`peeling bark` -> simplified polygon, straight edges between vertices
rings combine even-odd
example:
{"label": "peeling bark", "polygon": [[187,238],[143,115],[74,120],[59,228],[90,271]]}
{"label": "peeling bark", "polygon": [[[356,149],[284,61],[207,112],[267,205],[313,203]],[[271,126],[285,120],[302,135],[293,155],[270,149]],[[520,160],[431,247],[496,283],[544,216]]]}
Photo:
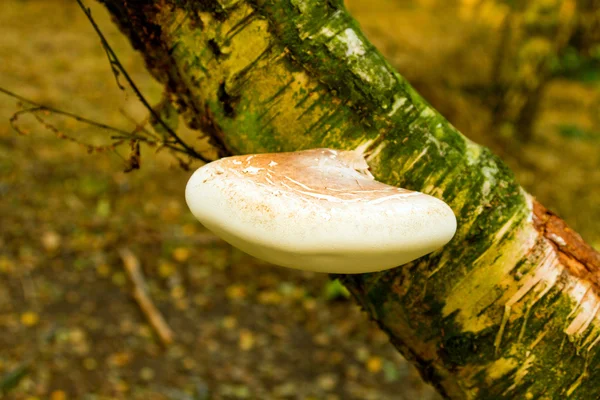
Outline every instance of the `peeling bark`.
{"label": "peeling bark", "polygon": [[417,364],[425,378],[450,399],[572,398],[589,400],[600,397],[600,293],[598,285],[598,255],[558,218],[544,209],[520,188],[509,169],[488,150],[470,142],[424,101],[366,39],[340,1],[294,0],[145,0],[131,1],[103,0],[125,34],[144,55],[149,71],[175,96],[180,112],[191,127],[202,128],[222,144],[223,153],[273,152],[322,147],[363,150],[374,175],[381,182],[434,195],[451,205],[460,223],[455,238],[443,249],[399,268],[378,273],[340,277],[358,301],[402,353]]}
{"label": "peeling bark", "polygon": [[593,284],[600,293],[600,253],[596,252],[591,246],[584,242],[580,235],[568,227],[564,221],[537,202],[534,202],[534,224],[537,230],[546,238],[552,242],[558,254],[562,264],[566,266],[572,274]]}

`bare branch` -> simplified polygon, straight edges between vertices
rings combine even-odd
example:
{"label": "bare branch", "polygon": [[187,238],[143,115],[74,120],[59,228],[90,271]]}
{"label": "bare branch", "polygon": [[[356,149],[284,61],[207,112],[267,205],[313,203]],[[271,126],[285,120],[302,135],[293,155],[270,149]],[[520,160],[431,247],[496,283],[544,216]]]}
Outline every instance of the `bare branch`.
{"label": "bare branch", "polygon": [[[93,18],[91,14],[91,10],[85,6],[81,0],[76,1],[90,22],[100,39],[103,47],[109,57],[109,61],[114,74],[114,70],[115,66],[121,72],[131,88],[134,92],[140,101],[147,109],[152,116],[167,132],[167,133],[193,157],[197,158],[207,163],[211,161],[184,142],[162,119],[149,103],[138,88],[120,61]],[[120,86],[117,79],[117,84]]]}

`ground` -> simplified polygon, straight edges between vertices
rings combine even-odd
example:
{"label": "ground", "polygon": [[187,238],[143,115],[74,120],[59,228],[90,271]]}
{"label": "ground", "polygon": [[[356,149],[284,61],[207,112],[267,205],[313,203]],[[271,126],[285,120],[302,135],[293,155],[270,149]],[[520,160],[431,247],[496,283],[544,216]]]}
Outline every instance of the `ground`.
{"label": "ground", "polygon": [[[143,147],[141,171],[123,173],[127,148],[116,153],[88,154],[81,146],[58,138],[31,117],[22,116],[17,123],[30,134],[18,136],[7,121],[19,107],[13,99],[0,95],[0,387],[8,399],[231,399],[235,398],[354,399],[425,399],[438,398],[365,315],[327,276],[269,266],[227,246],[195,222],[184,204],[183,191],[190,173],[182,170],[168,154]],[[146,119],[146,112],[132,93],[119,90],[98,39],[75,2],[58,0],[4,0],[0,14],[0,86],[33,100],[127,129]],[[553,86],[544,103],[544,115],[533,141],[518,155],[506,157],[528,189],[562,214],[594,244],[600,241],[592,216],[599,214],[598,140],[558,133],[557,126],[592,124],[580,110],[585,106],[592,115],[597,88],[564,82]],[[427,77],[435,76],[435,68],[409,68],[413,65],[444,65],[445,50],[460,40],[430,11],[393,5],[389,0],[378,10],[358,0],[348,2],[371,37],[400,69],[427,91]],[[151,297],[175,334],[175,343],[165,348],[134,300],[119,252],[123,247],[132,251],[141,264]],[[145,95],[156,103],[162,90],[147,74],[142,63],[99,6],[90,3],[102,30]],[[107,132],[51,115],[47,119],[64,132],[91,143],[101,143]],[[463,117],[455,121],[460,128],[485,142],[476,120]],[[388,16],[405,17],[404,34],[385,34],[401,28]],[[408,57],[423,41],[432,45]],[[419,25],[431,28],[419,34]]]}

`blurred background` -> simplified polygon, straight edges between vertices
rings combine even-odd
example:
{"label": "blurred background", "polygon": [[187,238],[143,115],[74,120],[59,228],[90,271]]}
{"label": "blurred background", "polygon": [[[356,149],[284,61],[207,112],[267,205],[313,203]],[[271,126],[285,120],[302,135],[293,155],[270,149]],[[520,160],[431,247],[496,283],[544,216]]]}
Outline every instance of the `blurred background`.
{"label": "blurred background", "polygon": [[[55,115],[41,115],[58,133],[29,115],[20,115],[15,123],[26,135],[17,135],[9,121],[20,108],[14,99],[0,93],[0,398],[15,399],[438,399],[435,393],[387,342],[387,338],[349,298],[343,288],[327,276],[271,267],[229,247],[198,225],[184,206],[183,191],[189,174],[166,152],[142,147],[141,170],[126,173],[127,149],[89,154],[85,146],[56,137],[65,134],[96,145],[106,141],[107,132]],[[510,165],[525,188],[562,217],[596,248],[600,247],[600,6],[597,0],[346,0],[346,4],[373,43],[426,98],[467,136],[493,149]],[[130,91],[120,91],[97,36],[74,0],[2,0],[0,7],[0,86],[30,99],[128,130],[147,121],[147,112]],[[160,100],[161,89],[145,70],[142,62],[99,5],[89,1],[93,15],[134,81],[153,104]],[[174,342],[165,347],[134,299],[124,262],[139,263],[150,297],[174,334]]]}

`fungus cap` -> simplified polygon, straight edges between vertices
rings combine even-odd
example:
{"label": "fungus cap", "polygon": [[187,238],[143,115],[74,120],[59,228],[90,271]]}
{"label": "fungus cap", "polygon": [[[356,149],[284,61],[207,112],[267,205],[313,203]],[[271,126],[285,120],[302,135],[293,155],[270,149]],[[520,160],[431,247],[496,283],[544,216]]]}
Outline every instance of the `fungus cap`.
{"label": "fungus cap", "polygon": [[345,274],[374,272],[399,266],[440,248],[452,238],[456,229],[456,219],[450,207],[441,200],[425,194],[387,185],[374,180],[362,155],[356,152],[327,149],[315,149],[295,152],[248,155],[224,158],[207,164],[195,171],[186,186],[186,201],[194,216],[209,229],[229,243],[249,254],[274,264],[304,270]]}

